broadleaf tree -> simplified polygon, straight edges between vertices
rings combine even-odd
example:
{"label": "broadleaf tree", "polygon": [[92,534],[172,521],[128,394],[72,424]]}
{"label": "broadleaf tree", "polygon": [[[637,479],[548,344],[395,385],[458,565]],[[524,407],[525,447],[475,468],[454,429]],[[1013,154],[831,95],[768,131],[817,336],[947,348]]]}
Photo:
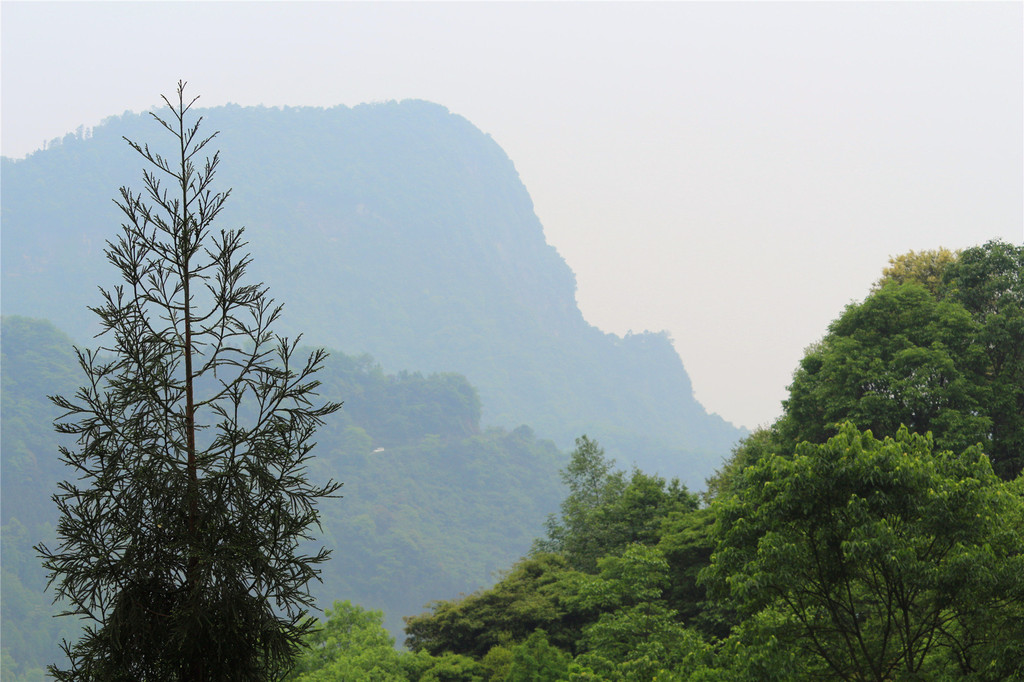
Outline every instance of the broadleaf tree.
{"label": "broadleaf tree", "polygon": [[77,439],[60,453],[71,473],[53,496],[60,514],[55,547],[37,546],[57,598],[70,605],[66,613],[86,621],[79,641],[62,644],[70,660],[67,669],[50,668],[58,680],[277,680],[288,670],[313,622],[306,614],[313,603],[308,588],[329,552],[313,544],[320,499],[337,494],[339,482],[313,483],[307,474],[315,430],[341,404],[316,400],[316,374],[326,356],[321,349],[300,358],[297,339],[280,338],[272,329],[282,310],[261,283],[248,283],[246,272],[250,263],[241,230],[212,227],[230,193],[213,189],[220,153],[205,154],[215,136],[200,134],[201,120],[180,81],[175,96],[163,98],[167,108],[152,116],[173,139],[173,151],[164,155],[146,144],[126,140],[145,162],[142,192],[123,187],[116,202],[124,216],[121,235],[107,243],[106,256],[124,282],[110,290],[101,289],[102,304],[90,309],[100,317],[100,348],[76,351],[86,382],[73,396],[51,398],[64,411],[55,428]]}
{"label": "broadleaf tree", "polygon": [[772,428],[773,449],[785,448],[805,440],[821,443],[836,432],[836,425],[848,420],[880,437],[893,436],[902,424],[915,433],[933,432],[937,448],[958,451],[980,443],[996,471],[1005,481],[1015,478],[1024,465],[1024,248],[997,240],[953,254],[941,251],[895,257],[873,292],[862,303],[852,304],[830,326],[828,335],[810,348],[794,374],[783,416]]}
{"label": "broadleaf tree", "polygon": [[739,631],[770,647],[780,644],[801,660],[801,678],[859,680],[925,679],[1017,680],[1024,671],[1024,579],[1024,547],[1020,532],[1024,509],[1019,481],[1004,482],[996,476],[987,457],[975,446],[960,453],[936,452],[933,437],[910,433],[905,427],[883,441],[847,422],[824,444],[805,442],[796,446],[793,456],[770,455],[744,470],[730,498],[716,500],[718,543],[710,565],[703,573],[713,599],[731,600],[746,618]]}

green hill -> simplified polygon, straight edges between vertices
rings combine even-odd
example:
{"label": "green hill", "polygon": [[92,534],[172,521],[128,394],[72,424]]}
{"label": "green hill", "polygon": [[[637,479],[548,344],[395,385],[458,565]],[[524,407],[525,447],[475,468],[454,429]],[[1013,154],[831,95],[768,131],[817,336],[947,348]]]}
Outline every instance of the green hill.
{"label": "green hill", "polygon": [[[369,356],[351,357],[335,352],[320,373],[324,397],[345,400],[345,407],[318,432],[312,475],[344,481],[343,497],[323,503],[323,543],[335,551],[313,591],[320,605],[327,606],[335,599],[348,599],[385,611],[387,627],[398,634],[402,616],[418,613],[428,601],[470,591],[491,583],[496,572],[526,551],[563,495],[556,475],[565,458],[550,441],[539,440],[530,429],[480,429],[480,399],[463,376],[452,374],[385,373]],[[51,543],[57,510],[49,499],[58,481],[68,476],[58,459],[51,421],[58,415],[45,394],[74,392],[80,378],[69,338],[48,322],[19,317],[2,318],[2,437],[0,443],[3,488],[2,527],[3,680],[33,679],[27,673],[54,659],[60,637],[73,635],[73,622],[51,618],[50,595],[44,594],[45,577],[31,546],[43,540]]]}

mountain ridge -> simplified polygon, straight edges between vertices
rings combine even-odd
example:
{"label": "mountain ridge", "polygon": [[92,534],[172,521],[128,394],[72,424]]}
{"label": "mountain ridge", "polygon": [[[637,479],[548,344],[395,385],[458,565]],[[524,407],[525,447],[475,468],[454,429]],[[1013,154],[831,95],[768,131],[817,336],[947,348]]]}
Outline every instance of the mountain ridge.
{"label": "mountain ridge", "polygon": [[[513,163],[490,136],[442,106],[414,99],[352,107],[312,108],[218,107],[199,111],[222,153],[218,187],[234,189],[220,222],[223,227],[245,226],[254,260],[251,270],[287,308],[281,332],[349,353],[369,352],[388,370],[455,371],[466,375],[480,392],[485,423],[511,428],[526,423],[564,448],[584,432],[602,441],[617,458],[699,486],[744,431],[709,413],[694,399],[688,375],[665,332],[615,336],[586,323],[575,299],[575,275],[546,237]],[[72,136],[20,160],[3,159],[3,311],[52,319],[82,342],[94,331],[87,308],[99,299],[84,283],[112,286],[112,269],[103,262],[101,247],[121,222],[111,199],[120,185],[139,187],[141,162],[121,139],[122,135],[160,149],[162,132],[142,113],[109,118],[87,136]]]}

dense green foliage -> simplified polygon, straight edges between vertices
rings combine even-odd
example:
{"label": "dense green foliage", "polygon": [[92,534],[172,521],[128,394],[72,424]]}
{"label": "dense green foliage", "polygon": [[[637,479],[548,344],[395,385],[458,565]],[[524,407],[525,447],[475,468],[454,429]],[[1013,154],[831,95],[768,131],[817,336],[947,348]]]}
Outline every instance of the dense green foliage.
{"label": "dense green foliage", "polygon": [[346,601],[336,603],[326,611],[326,622],[308,638],[308,649],[293,669],[291,679],[304,682],[335,680],[392,680],[405,679],[402,657],[394,647],[394,640],[383,627],[383,613],[379,611],[370,611]]}
{"label": "dense green foliage", "polygon": [[883,269],[883,276],[872,286],[872,291],[877,291],[886,284],[898,284],[915,283],[924,287],[934,295],[939,295],[944,287],[944,275],[948,268],[957,258],[959,253],[940,247],[939,249],[919,252],[914,251],[890,257],[890,265]]}
{"label": "dense green foliage", "polygon": [[932,439],[900,430],[895,437],[880,441],[848,424],[823,445],[802,443],[790,457],[770,456],[743,471],[740,492],[717,506],[719,541],[706,574],[717,598],[733,599],[746,619],[744,636],[777,643],[790,652],[803,675],[828,679],[927,679],[975,677],[996,680],[1024,673],[1024,579],[1024,540],[1021,536],[1024,508],[1020,487],[1002,483],[977,447],[958,454],[934,451]]}
{"label": "dense green foliage", "polygon": [[944,274],[944,283],[948,297],[964,306],[978,325],[975,341],[984,349],[984,373],[977,379],[984,388],[982,404],[991,421],[988,437],[983,443],[997,473],[1006,478],[1018,475],[1024,470],[1024,245],[1012,245],[997,241],[966,250],[951,264]]}
{"label": "dense green foliage", "polygon": [[[408,645],[418,656],[462,656],[479,664],[510,659],[514,663],[483,679],[516,680],[516,662],[529,662],[535,680],[954,680],[1006,680],[1024,675],[1024,491],[1021,480],[1002,482],[977,446],[957,454],[935,450],[934,439],[903,430],[882,441],[848,423],[823,444],[802,443],[784,455],[767,455],[736,474],[729,492],[702,509],[675,509],[661,516],[647,540],[608,547],[590,568],[574,568],[570,552],[535,553],[517,564],[496,586],[456,600],[435,602],[430,612],[407,620]],[[583,439],[564,475],[603,484],[622,481],[592,440]],[[622,496],[595,503],[599,513],[610,514]],[[559,530],[561,540],[574,539],[564,525]],[[571,492],[562,510],[574,509]]]}
{"label": "dense green foliage", "polygon": [[479,661],[463,655],[449,653],[436,656],[423,652],[413,653],[395,650],[393,639],[380,624],[384,615],[347,602],[336,602],[319,629],[309,638],[309,649],[288,678],[288,682],[334,682],[340,680],[348,682],[477,682],[494,679],[536,680],[538,675],[557,671],[559,661],[565,669],[565,655],[547,644],[542,631],[532,634],[529,647],[520,647],[514,651],[498,646],[491,655]]}
{"label": "dense green foliage", "polygon": [[698,514],[696,499],[678,484],[634,470],[630,476],[615,469],[595,441],[583,436],[562,475],[570,490],[559,516],[549,519],[547,537],[536,544],[534,553],[520,562],[493,587],[454,601],[434,602],[431,612],[407,619],[407,645],[415,652],[434,655],[461,654],[482,661],[508,648],[513,652],[513,672],[516,659],[549,666],[551,671],[596,679],[648,679],[658,670],[676,667],[700,641],[700,635],[685,626],[680,612],[697,610],[694,594],[674,590],[670,579],[681,567],[670,565],[659,542],[678,533],[671,519]]}
{"label": "dense green foliage", "polygon": [[[221,177],[234,191],[224,219],[244,227],[264,283],[288,305],[281,331],[351,354],[370,353],[390,371],[459,372],[480,390],[484,424],[511,428],[526,424],[567,451],[578,434],[590,433],[620,459],[697,486],[743,434],[697,404],[688,376],[666,333],[646,333],[615,337],[586,323],[576,304],[574,275],[545,237],[529,196],[509,158],[491,138],[443,107],[418,100],[326,109],[217,107],[203,112],[211,125],[225,132],[218,138],[225,162]],[[95,330],[84,306],[93,303],[87,282],[106,283],[101,247],[117,214],[107,198],[110,190],[134,178],[136,165],[120,138],[144,135],[144,116],[125,114],[96,127],[88,137],[71,136],[20,161],[2,160],[3,282],[3,311],[54,320],[83,345]]]}
{"label": "dense green foliage", "polygon": [[594,571],[599,557],[624,550],[631,543],[655,544],[659,536],[660,523],[672,513],[695,510],[698,500],[674,478],[667,486],[663,478],[648,475],[637,469],[627,478],[625,472],[613,470],[614,460],[608,460],[597,443],[584,436],[577,440],[577,447],[562,474],[562,479],[568,489],[568,495],[561,505],[561,515],[549,517],[547,524],[547,538],[536,542],[537,550],[564,554],[573,568],[584,571]]}
{"label": "dense green foliage", "polygon": [[776,426],[776,446],[807,440],[820,443],[835,433],[836,424],[848,420],[878,436],[894,436],[902,424],[916,433],[933,432],[938,448],[958,451],[980,442],[998,474],[1012,479],[1024,466],[1024,275],[1024,248],[993,242],[964,251],[957,259],[945,262],[940,286],[932,273],[924,284],[907,275],[902,283],[887,280],[861,303],[850,305],[830,327],[827,335],[805,355],[794,377],[784,416]]}

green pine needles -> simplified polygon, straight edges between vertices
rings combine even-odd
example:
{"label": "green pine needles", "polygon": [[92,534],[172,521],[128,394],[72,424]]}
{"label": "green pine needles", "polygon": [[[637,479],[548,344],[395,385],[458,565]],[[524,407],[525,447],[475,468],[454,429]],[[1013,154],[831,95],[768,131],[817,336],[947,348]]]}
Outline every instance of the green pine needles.
{"label": "green pine needles", "polygon": [[341,404],[316,402],[316,374],[327,355],[319,349],[301,361],[296,356],[297,341],[279,337],[271,330],[281,312],[264,285],[244,283],[250,260],[240,230],[213,230],[212,226],[230,193],[212,189],[220,155],[199,159],[216,135],[200,136],[201,118],[189,112],[197,99],[185,100],[185,83],[178,82],[176,99],[163,98],[170,114],[152,116],[175,140],[170,157],[128,140],[146,162],[143,193],[122,188],[117,203],[126,217],[120,237],[108,243],[107,258],[119,271],[124,283],[102,294],[103,304],[92,309],[101,319],[103,348],[76,351],[87,380],[74,396],[51,398],[64,411],[55,428],[76,438],[77,446],[61,449],[62,461],[74,471],[53,496],[60,513],[57,548],[37,547],[57,596],[70,605],[66,613],[88,621],[80,641],[63,645],[70,660],[69,670],[50,669],[58,680],[211,681],[280,679],[289,668],[311,623],[306,614],[313,601],[307,589],[329,552],[311,547],[313,529],[319,527],[318,500],[335,495],[340,483],[312,484],[306,476],[316,428]]}

